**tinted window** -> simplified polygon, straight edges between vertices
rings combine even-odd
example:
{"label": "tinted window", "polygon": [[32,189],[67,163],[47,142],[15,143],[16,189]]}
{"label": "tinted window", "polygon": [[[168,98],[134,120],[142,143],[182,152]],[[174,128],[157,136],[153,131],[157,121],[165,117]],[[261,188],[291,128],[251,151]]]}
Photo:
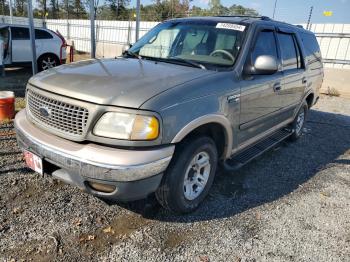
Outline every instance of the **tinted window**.
{"label": "tinted window", "polygon": [[301,33],[300,35],[302,39],[304,47],[305,47],[306,56],[307,56],[309,61],[308,62],[309,64],[315,62],[320,61],[321,59],[321,54],[319,46],[316,38],[315,35],[307,33]]}
{"label": "tinted window", "polygon": [[277,33],[281,50],[282,61],[283,67],[284,70],[293,69],[300,67],[300,63],[297,62],[300,61],[300,57],[298,60],[298,51],[296,48],[295,42],[293,36],[294,35],[282,33]]}
{"label": "tinted window", "polygon": [[27,28],[16,27],[12,27],[11,29],[12,33],[12,39],[15,40],[29,40],[29,29]]}
{"label": "tinted window", "polygon": [[37,29],[35,29],[35,39],[51,39],[54,37],[48,32],[43,30]]}
{"label": "tinted window", "polygon": [[252,61],[255,61],[257,57],[263,55],[267,55],[275,57],[277,60],[277,52],[275,39],[274,34],[272,31],[261,31],[259,34],[252,53]]}

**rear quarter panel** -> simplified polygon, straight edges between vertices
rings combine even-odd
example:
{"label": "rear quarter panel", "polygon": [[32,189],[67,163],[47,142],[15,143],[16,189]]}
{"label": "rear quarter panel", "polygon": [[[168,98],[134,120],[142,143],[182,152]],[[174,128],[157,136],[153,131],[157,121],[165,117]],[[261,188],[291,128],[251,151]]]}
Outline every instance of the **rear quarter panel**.
{"label": "rear quarter panel", "polygon": [[[37,58],[46,53],[51,53],[55,54],[59,59],[60,57],[60,51],[62,43],[62,40],[54,34],[52,32],[48,32],[54,37],[51,39],[36,39],[36,43],[38,43],[37,52]],[[65,59],[65,57],[61,57],[64,59]]]}
{"label": "rear quarter panel", "polygon": [[[302,39],[302,34],[300,31],[298,34],[298,40],[300,43],[302,47],[302,52],[304,60],[306,71],[306,76],[308,80],[307,87],[306,85],[305,93],[304,97],[311,93],[315,94],[314,95],[314,99],[313,104],[316,100],[319,95],[319,91],[322,85],[324,76],[324,71],[322,59],[321,57],[319,58],[316,57],[312,54],[306,49],[308,48]],[[308,32],[308,34],[312,34],[310,33]]]}

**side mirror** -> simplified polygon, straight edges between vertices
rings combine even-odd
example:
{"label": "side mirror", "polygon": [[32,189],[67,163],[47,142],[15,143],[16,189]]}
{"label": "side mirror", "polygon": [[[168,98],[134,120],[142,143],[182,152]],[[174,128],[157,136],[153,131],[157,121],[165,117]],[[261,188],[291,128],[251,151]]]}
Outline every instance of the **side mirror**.
{"label": "side mirror", "polygon": [[253,64],[253,66],[249,66],[245,68],[244,72],[248,75],[268,75],[273,74],[278,71],[278,66],[276,58],[272,56],[265,55],[261,55],[256,58]]}

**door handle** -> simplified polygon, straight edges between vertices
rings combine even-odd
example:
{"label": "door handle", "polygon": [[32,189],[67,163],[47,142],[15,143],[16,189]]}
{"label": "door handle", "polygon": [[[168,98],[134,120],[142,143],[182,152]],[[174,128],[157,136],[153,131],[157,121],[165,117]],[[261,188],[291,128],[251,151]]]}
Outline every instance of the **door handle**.
{"label": "door handle", "polygon": [[240,94],[236,94],[234,95],[229,95],[227,98],[228,103],[235,103],[240,101]]}
{"label": "door handle", "polygon": [[278,82],[277,84],[276,82],[273,86],[274,92],[277,92],[281,90],[282,88],[281,84]]}

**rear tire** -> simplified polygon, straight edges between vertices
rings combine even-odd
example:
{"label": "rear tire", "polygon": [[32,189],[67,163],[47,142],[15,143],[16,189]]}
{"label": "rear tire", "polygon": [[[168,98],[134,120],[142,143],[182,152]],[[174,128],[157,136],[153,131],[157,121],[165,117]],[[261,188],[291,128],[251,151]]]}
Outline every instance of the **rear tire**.
{"label": "rear tire", "polygon": [[213,140],[208,137],[201,137],[193,139],[188,139],[179,144],[174,156],[166,172],[165,173],[160,186],[156,192],[156,196],[159,203],[165,208],[176,213],[188,213],[194,211],[206,197],[212,185],[216,170],[218,159],[218,155],[216,146]]}
{"label": "rear tire", "polygon": [[307,113],[308,113],[308,106],[306,102],[303,102],[303,103],[296,116],[292,124],[291,123],[291,128],[293,131],[292,135],[289,138],[289,140],[293,142],[297,140],[301,137],[304,125],[305,125]]}
{"label": "rear tire", "polygon": [[39,71],[43,71],[54,67],[60,65],[60,61],[59,60],[55,55],[51,54],[45,54],[40,57],[39,56],[38,63],[38,69]]}

